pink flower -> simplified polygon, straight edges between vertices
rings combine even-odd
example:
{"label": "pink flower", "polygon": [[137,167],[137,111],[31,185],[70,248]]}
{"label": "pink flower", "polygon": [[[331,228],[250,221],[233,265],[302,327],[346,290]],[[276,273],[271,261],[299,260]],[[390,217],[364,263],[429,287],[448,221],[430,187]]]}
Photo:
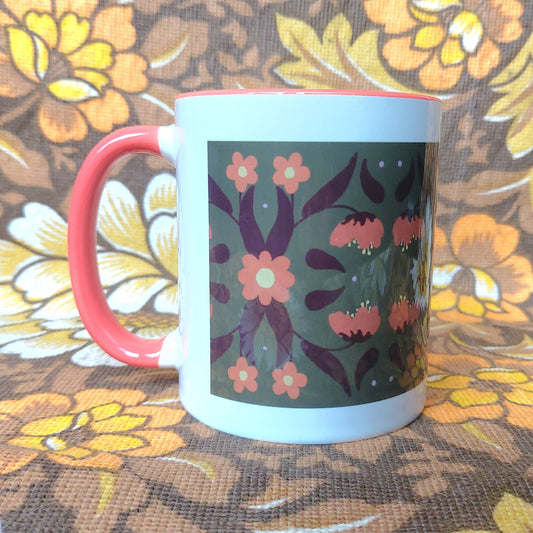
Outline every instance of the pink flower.
{"label": "pink flower", "polygon": [[422,220],[418,215],[408,211],[399,216],[394,223],[393,230],[394,241],[397,246],[401,246],[404,251],[414,239],[420,240],[422,235]]}
{"label": "pink flower", "polygon": [[305,374],[297,372],[297,367],[290,361],[284,364],[283,369],[276,369],[271,373],[275,381],[273,387],[273,391],[277,396],[285,393],[292,399],[296,399],[300,394],[300,389],[306,386],[308,379]]}
{"label": "pink flower", "polygon": [[356,213],[350,214],[341,222],[336,226],[330,236],[330,245],[338,247],[342,247],[346,245],[357,244],[363,253],[370,253],[371,250],[380,246],[384,232],[384,227],[381,221],[373,214],[364,212],[365,213]]}
{"label": "pink flower", "polygon": [[295,282],[295,278],[293,274],[288,271],[290,264],[290,260],[284,256],[279,256],[273,259],[269,251],[262,251],[257,259],[252,253],[244,256],[242,260],[244,268],[238,272],[238,279],[244,285],[242,293],[246,299],[251,300],[258,298],[262,305],[269,305],[273,299],[279,302],[285,302],[289,300],[290,296],[288,288],[292,286]]}
{"label": "pink flower", "polygon": [[341,336],[344,340],[351,341],[361,342],[374,335],[380,326],[381,320],[377,306],[370,307],[362,303],[357,312],[352,314],[339,311],[329,314],[328,319],[330,326],[337,335]]}
{"label": "pink flower", "polygon": [[394,331],[404,331],[407,326],[413,325],[420,315],[420,307],[418,303],[409,304],[406,298],[402,298],[399,302],[393,304],[389,318],[389,324]]}
{"label": "pink flower", "polygon": [[300,153],[294,152],[289,157],[289,159],[279,156],[274,158],[273,165],[276,170],[273,176],[273,180],[276,185],[283,186],[288,194],[294,194],[298,188],[299,183],[307,181],[310,177],[310,171],[308,167],[302,165],[302,157]]}
{"label": "pink flower", "polygon": [[257,390],[258,386],[256,379],[258,375],[258,371],[256,367],[248,365],[247,359],[243,357],[239,357],[236,362],[236,365],[229,367],[228,372],[229,378],[234,381],[234,388],[237,393],[241,393],[245,388],[251,392],[255,392]]}
{"label": "pink flower", "polygon": [[232,157],[232,163],[226,167],[226,176],[231,180],[235,182],[236,189],[241,193],[246,190],[247,185],[251,185],[256,183],[258,178],[255,168],[257,167],[257,159],[253,156],[249,156],[244,159],[240,152],[235,152]]}

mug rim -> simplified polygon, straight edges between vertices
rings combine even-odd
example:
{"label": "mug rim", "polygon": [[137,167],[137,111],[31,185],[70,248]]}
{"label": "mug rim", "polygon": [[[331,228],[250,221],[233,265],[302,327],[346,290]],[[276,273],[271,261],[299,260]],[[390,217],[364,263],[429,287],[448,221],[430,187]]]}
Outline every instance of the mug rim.
{"label": "mug rim", "polygon": [[316,95],[339,96],[385,97],[391,98],[433,101],[441,103],[441,99],[434,96],[424,94],[414,93],[362,90],[315,89],[293,89],[281,88],[277,89],[273,88],[257,89],[219,89],[192,91],[179,94],[175,97],[176,100],[193,97],[208,96],[250,95]]}

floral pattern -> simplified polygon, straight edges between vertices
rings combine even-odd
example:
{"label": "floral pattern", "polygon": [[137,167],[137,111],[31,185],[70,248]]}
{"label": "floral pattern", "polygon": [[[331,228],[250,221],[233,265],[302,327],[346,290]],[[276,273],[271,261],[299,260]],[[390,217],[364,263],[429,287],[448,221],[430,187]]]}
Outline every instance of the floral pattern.
{"label": "floral pattern", "polygon": [[[46,530],[119,532],[160,531],[214,532],[333,531],[512,533],[533,529],[531,449],[532,312],[531,267],[533,135],[531,3],[521,0],[473,2],[469,0],[366,0],[362,2],[273,0],[134,0],[126,1],[6,0],[0,4],[0,478],[0,528],[1,532]],[[262,250],[291,261],[285,272],[294,276],[287,301],[270,300],[271,318],[287,309],[294,329],[308,338],[305,322],[290,314],[291,299],[302,298],[321,315],[329,340],[326,352],[316,350],[325,340],[310,336],[306,356],[289,364],[265,312],[254,336],[254,347],[243,341],[243,356],[221,361],[229,393],[243,398],[256,381],[287,406],[303,401],[318,374],[330,388],[332,379],[317,367],[346,363],[340,347],[353,342],[363,356],[383,331],[392,332],[390,321],[407,331],[429,321],[427,294],[433,278],[430,338],[407,346],[392,341],[384,357],[361,378],[361,391],[392,377],[402,391],[421,386],[427,374],[427,404],[423,415],[407,427],[367,441],[320,446],[290,446],[245,440],[220,433],[195,421],[180,405],[178,375],[166,370],[141,371],[117,366],[91,342],[75,312],[66,268],[65,225],[72,182],[88,150],[108,131],[122,125],[172,123],[174,95],[194,90],[242,88],[346,89],[422,92],[443,97],[443,115],[436,217],[406,205],[390,219],[369,208],[340,212],[321,239],[328,256],[306,250],[274,252],[268,246],[236,257],[235,273],[244,268],[242,258],[249,253],[258,260]],[[120,320],[131,330],[150,337],[166,333],[176,326],[175,182],[161,162],[143,155],[117,164],[101,210],[98,237],[100,261],[108,295]],[[220,173],[236,219],[239,201],[254,187],[254,213],[265,213],[264,240],[276,220],[277,194],[265,199],[262,184],[280,188],[298,216],[315,177],[315,165],[299,146],[264,159],[247,145],[227,152]],[[386,302],[379,295],[387,283],[385,265],[399,256],[405,263],[406,286]],[[282,379],[301,375],[297,398],[274,393],[275,375]],[[242,296],[244,285],[235,279],[235,294],[249,317],[257,317],[262,302]],[[354,364],[346,370],[351,382],[333,381],[340,398],[357,395]],[[233,180],[224,173],[238,151],[249,181]],[[221,316],[234,301],[213,289],[210,305]],[[308,167],[309,179],[284,178],[285,169]],[[433,261],[415,251],[432,247],[427,226],[435,224]],[[360,272],[337,270],[355,259],[367,262]],[[212,250],[228,227],[212,226]],[[235,325],[215,332],[221,348]],[[344,282],[319,285],[325,271]],[[237,365],[244,373],[234,382],[227,373]],[[227,250],[216,248],[211,258],[221,260]],[[419,320],[410,325],[409,312],[420,312]],[[231,338],[240,349],[241,337],[236,329]],[[302,349],[301,339],[293,336],[293,350]],[[362,279],[376,280],[362,292]]]}

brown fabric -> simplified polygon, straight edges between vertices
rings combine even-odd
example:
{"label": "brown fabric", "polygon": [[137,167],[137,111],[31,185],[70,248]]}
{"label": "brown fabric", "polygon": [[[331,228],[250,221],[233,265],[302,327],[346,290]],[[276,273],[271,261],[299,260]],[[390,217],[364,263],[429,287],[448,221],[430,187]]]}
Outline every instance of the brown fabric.
{"label": "brown fabric", "polygon": [[[273,0],[36,1],[3,0],[0,9],[0,532],[305,532],[372,531],[382,533],[481,531],[513,533],[533,531],[533,480],[532,271],[533,71],[532,5],[523,1],[366,0],[361,2]],[[322,446],[281,445],[250,441],[222,434],[195,421],[180,405],[177,373],[115,366],[88,338],[74,310],[66,265],[65,231],[70,192],[76,173],[89,149],[108,132],[126,124],[170,124],[174,94],[197,89],[288,86],[425,92],[444,98],[427,406],[422,416],[406,428],[368,441]],[[112,179],[136,243],[128,243],[108,215],[117,204],[108,198],[99,233],[101,252],[111,252],[123,262],[114,278],[103,263],[106,285],[121,320],[131,329],[147,336],[161,335],[175,327],[177,317],[157,310],[153,300],[161,293],[171,300],[176,268],[149,235],[156,216],[175,217],[170,196],[153,212],[146,211],[158,177],[172,171],[157,159],[139,156],[126,160],[114,169]],[[141,287],[160,282],[139,310],[127,313],[122,289],[137,298]]]}

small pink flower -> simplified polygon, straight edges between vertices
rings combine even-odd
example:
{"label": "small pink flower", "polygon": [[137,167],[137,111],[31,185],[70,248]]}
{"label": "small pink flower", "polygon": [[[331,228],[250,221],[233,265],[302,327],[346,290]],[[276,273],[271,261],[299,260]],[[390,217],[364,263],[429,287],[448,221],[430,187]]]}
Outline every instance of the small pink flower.
{"label": "small pink flower", "polygon": [[403,332],[407,326],[412,326],[419,317],[421,309],[418,303],[409,304],[406,298],[402,298],[399,302],[392,304],[391,313],[389,317],[389,323],[392,329],[395,331]]}
{"label": "small pink flower", "polygon": [[252,300],[258,297],[261,305],[269,305],[273,299],[279,302],[285,302],[289,300],[290,296],[288,288],[292,286],[295,282],[295,276],[287,270],[290,266],[290,260],[284,256],[279,256],[273,259],[269,251],[262,251],[257,259],[252,253],[244,256],[242,260],[244,268],[238,272],[238,279],[244,285],[242,293],[245,299]]}
{"label": "small pink flower", "polygon": [[363,253],[369,253],[374,249],[380,247],[384,232],[384,227],[381,221],[374,215],[370,213],[355,213],[349,215],[335,227],[330,236],[330,245],[338,247],[342,247],[346,245],[357,244]]}
{"label": "small pink flower", "polygon": [[290,361],[284,364],[283,369],[276,369],[271,373],[275,381],[273,387],[273,391],[277,396],[285,393],[292,399],[296,399],[300,394],[300,389],[306,386],[308,379],[305,374],[297,372],[297,367]]}
{"label": "small pink flower", "polygon": [[232,163],[226,167],[226,176],[231,180],[235,182],[236,189],[241,193],[246,190],[247,185],[251,185],[257,183],[258,176],[254,169],[257,167],[257,159],[253,156],[249,156],[244,158],[240,152],[235,152],[232,157]]}
{"label": "small pink flower", "polygon": [[406,212],[398,217],[394,223],[393,230],[394,241],[397,246],[401,246],[403,251],[407,248],[413,240],[420,240],[422,235],[422,220],[418,215],[411,212]]}
{"label": "small pink flower", "polygon": [[328,319],[330,326],[337,335],[348,341],[355,341],[360,342],[367,339],[376,333],[381,323],[378,307],[376,306],[371,307],[362,303],[355,313],[346,313],[339,311],[329,314]]}
{"label": "small pink flower", "polygon": [[236,365],[229,367],[228,372],[229,378],[234,381],[234,388],[237,393],[241,393],[245,388],[249,391],[254,392],[257,390],[258,386],[256,379],[258,375],[258,371],[256,367],[248,365],[247,359],[243,357],[239,357],[236,362]]}
{"label": "small pink flower", "polygon": [[288,194],[294,194],[298,188],[299,183],[307,181],[310,177],[310,171],[308,167],[302,165],[302,157],[300,153],[294,152],[286,159],[280,155],[274,158],[273,165],[276,170],[273,176],[273,180],[276,185],[283,186]]}

